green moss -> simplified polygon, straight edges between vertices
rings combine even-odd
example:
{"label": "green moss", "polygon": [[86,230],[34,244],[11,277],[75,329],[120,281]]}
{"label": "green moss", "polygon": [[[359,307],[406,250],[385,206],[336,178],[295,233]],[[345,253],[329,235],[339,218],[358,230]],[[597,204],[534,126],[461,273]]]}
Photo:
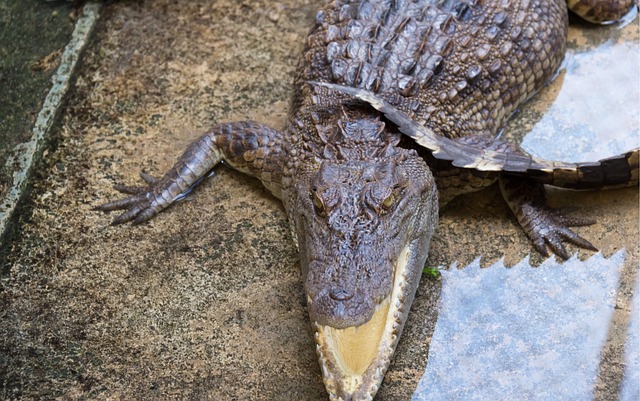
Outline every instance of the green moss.
{"label": "green moss", "polygon": [[438,268],[423,267],[423,274],[425,274],[429,277],[432,278],[436,278],[440,276],[440,273]]}

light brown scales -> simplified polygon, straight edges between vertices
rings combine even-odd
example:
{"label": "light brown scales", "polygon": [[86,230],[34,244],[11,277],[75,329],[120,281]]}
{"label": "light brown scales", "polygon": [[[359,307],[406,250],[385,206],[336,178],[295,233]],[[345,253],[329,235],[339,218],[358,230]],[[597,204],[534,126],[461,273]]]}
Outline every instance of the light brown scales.
{"label": "light brown scales", "polygon": [[629,9],[634,3],[638,5],[638,0],[611,0],[607,1],[595,0],[567,0],[567,4],[570,9],[584,19],[591,22],[598,23],[609,21],[614,21],[621,18]]}

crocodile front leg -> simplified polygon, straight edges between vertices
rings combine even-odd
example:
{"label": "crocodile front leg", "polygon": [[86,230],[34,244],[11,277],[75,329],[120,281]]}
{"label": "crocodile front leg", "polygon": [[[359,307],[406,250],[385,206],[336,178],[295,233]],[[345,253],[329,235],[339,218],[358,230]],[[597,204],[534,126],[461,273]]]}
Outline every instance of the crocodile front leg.
{"label": "crocodile front leg", "polygon": [[598,251],[590,242],[571,231],[568,227],[584,226],[596,223],[589,219],[570,217],[561,213],[561,209],[552,209],[546,205],[544,185],[527,178],[502,175],[499,179],[500,188],[503,196],[522,228],[532,241],[536,249],[545,256],[549,256],[548,247],[557,255],[564,259],[571,257],[564,247],[563,242],[569,242],[580,247],[594,251]]}
{"label": "crocodile front leg", "polygon": [[284,160],[282,149],[282,133],[266,126],[252,121],[218,124],[208,133],[200,137],[189,146],[175,164],[160,180],[145,174],[140,174],[148,185],[139,187],[116,185],[115,189],[132,196],[97,206],[96,209],[106,211],[125,209],[127,210],[114,220],[112,224],[119,224],[131,221],[136,225],[145,222],[189,192],[221,161],[242,172],[258,178],[275,196],[280,197],[282,172]]}

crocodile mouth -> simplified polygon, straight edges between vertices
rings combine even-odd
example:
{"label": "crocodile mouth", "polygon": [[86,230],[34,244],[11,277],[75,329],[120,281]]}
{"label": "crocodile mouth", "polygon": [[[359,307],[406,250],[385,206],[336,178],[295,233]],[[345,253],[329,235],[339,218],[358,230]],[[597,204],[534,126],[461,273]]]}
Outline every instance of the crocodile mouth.
{"label": "crocodile mouth", "polygon": [[342,401],[373,400],[383,378],[398,341],[407,313],[405,289],[407,281],[407,267],[410,256],[410,246],[406,245],[401,252],[395,264],[393,289],[389,295],[376,305],[374,313],[370,320],[360,326],[337,329],[314,322],[316,348],[323,376],[324,383],[332,401]]}

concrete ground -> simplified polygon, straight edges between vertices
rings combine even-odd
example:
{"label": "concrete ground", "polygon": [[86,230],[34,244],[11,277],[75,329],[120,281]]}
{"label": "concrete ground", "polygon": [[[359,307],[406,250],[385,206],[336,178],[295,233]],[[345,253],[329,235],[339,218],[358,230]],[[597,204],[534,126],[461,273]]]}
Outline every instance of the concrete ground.
{"label": "concrete ground", "polygon": [[[122,400],[181,399],[205,400],[326,400],[307,316],[297,258],[282,207],[257,182],[223,167],[188,198],[141,227],[109,226],[113,216],[92,211],[93,206],[117,197],[113,183],[136,184],[140,170],[160,176],[188,144],[214,123],[252,118],[278,128],[284,125],[292,78],[305,37],[320,2],[311,0],[189,1],[158,0],[151,2],[114,2],[106,5],[65,110],[33,180],[31,196],[20,216],[13,240],[5,246],[0,307],[0,399]],[[638,190],[633,188],[591,193],[551,191],[550,202],[553,206],[573,206],[578,213],[598,220],[598,224],[577,230],[608,255],[626,246],[628,257],[595,398],[614,401],[621,378],[625,331],[639,255]],[[443,210],[428,266],[447,266],[458,260],[461,267],[481,254],[486,265],[505,254],[508,263],[521,259],[533,249],[494,188],[457,199]],[[425,368],[440,287],[439,280],[424,276],[400,345],[377,400],[408,400]],[[622,31],[602,30],[620,40],[638,41],[638,19]],[[526,128],[544,109],[522,111],[517,126]],[[545,96],[554,98],[553,85]],[[573,42],[581,42],[579,30]]]}
{"label": "concrete ground", "polygon": [[43,100],[51,86],[50,80],[58,65],[61,52],[69,40],[74,25],[75,9],[69,2],[46,3],[36,0],[6,0],[0,3],[0,193],[0,200],[10,186],[12,172],[5,164],[9,154],[15,146],[27,140]]}
{"label": "concrete ground", "polygon": [[[3,84],[2,108],[0,114],[0,240],[3,243],[20,230],[12,229],[22,200],[27,198],[29,179],[32,171],[36,169],[64,103],[65,97],[70,89],[82,50],[86,46],[101,7],[102,3],[90,2],[83,6],[78,3],[72,8],[65,4],[50,1],[46,7],[39,3],[10,1],[3,4],[3,24],[0,29],[1,46],[0,51],[4,56],[0,65],[0,80]],[[0,247],[1,254],[7,247]],[[57,49],[46,54],[50,48]]]}

